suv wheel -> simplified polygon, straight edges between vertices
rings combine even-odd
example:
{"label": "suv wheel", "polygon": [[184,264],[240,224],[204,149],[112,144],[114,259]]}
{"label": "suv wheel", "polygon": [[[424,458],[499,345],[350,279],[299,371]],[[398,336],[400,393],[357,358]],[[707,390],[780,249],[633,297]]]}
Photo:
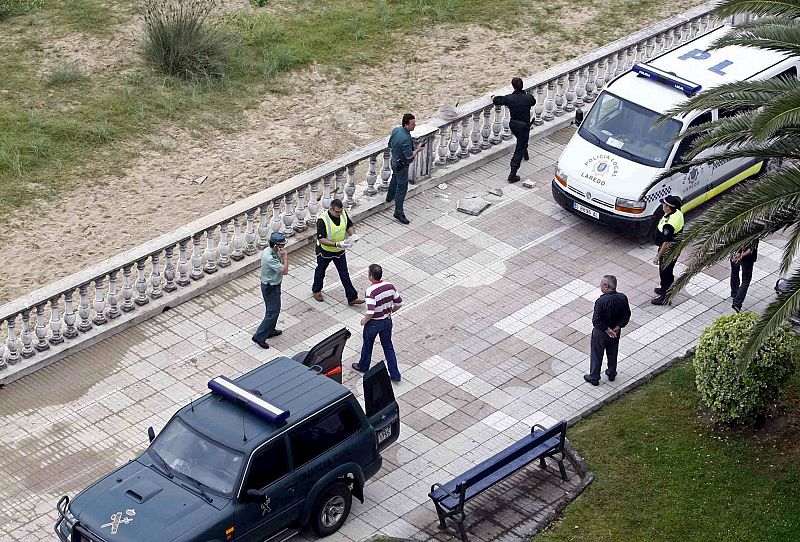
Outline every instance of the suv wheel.
{"label": "suv wheel", "polygon": [[345,522],[350,512],[352,501],[352,496],[348,486],[341,482],[336,482],[324,490],[318,497],[312,510],[311,527],[315,534],[322,537],[327,536],[337,531]]}

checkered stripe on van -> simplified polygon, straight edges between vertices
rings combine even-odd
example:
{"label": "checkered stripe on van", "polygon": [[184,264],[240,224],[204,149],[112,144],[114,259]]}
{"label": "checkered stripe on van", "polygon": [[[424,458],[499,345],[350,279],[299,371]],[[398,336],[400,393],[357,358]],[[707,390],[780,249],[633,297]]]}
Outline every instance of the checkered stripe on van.
{"label": "checkered stripe on van", "polygon": [[649,203],[653,201],[658,201],[671,193],[672,187],[668,186],[658,191],[647,195],[646,195],[644,199],[645,202]]}

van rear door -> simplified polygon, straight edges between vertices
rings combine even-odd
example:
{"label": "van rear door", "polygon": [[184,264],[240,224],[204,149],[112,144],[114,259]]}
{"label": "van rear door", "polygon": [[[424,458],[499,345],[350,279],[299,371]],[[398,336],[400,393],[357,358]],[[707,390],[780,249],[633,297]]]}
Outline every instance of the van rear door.
{"label": "van rear door", "polygon": [[377,448],[380,452],[398,439],[400,430],[399,413],[399,407],[395,399],[391,381],[385,364],[381,361],[369,369],[363,376],[363,383],[366,415],[370,423],[376,432]]}

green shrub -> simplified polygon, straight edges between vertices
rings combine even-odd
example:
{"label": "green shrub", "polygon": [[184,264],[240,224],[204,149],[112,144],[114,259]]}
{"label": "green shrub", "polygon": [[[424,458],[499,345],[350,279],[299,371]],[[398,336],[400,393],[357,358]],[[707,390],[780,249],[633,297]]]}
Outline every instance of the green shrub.
{"label": "green shrub", "polygon": [[222,77],[229,64],[231,49],[231,37],[221,30],[211,16],[217,7],[217,0],[144,0],[143,15],[145,30],[143,53],[145,58],[152,66],[166,74],[192,80],[215,78]]}
{"label": "green shrub", "polygon": [[782,393],[782,386],[794,372],[799,341],[789,327],[785,325],[767,338],[753,360],[743,372],[739,369],[738,358],[758,317],[755,313],[745,312],[721,318],[705,329],[700,339],[694,358],[694,366],[696,373],[696,385],[704,403],[719,420],[730,425],[750,424],[770,414],[774,409]]}
{"label": "green shrub", "polygon": [[48,86],[58,86],[71,84],[85,79],[86,77],[82,72],[77,62],[64,62],[53,66],[47,82]]}
{"label": "green shrub", "polygon": [[264,7],[268,4],[268,0],[251,0],[253,5],[257,7]]}
{"label": "green shrub", "polygon": [[43,0],[0,0],[0,21],[10,17],[24,14],[40,8],[43,4]]}

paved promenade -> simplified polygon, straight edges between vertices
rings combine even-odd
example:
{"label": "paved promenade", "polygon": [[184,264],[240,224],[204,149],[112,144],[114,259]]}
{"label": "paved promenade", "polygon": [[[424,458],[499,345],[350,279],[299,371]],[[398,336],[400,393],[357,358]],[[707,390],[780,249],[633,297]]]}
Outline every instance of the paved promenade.
{"label": "paved promenade", "polygon": [[[436,516],[426,495],[432,483],[447,480],[530,431],[532,424],[575,418],[694,345],[702,329],[722,314],[731,313],[727,268],[721,264],[700,275],[671,307],[653,307],[649,302],[659,272],[650,262],[656,249],[601,230],[561,210],[550,198],[550,184],[554,163],[571,133],[570,129],[531,144],[531,161],[524,163],[521,174],[536,181],[534,190],[506,183],[508,155],[464,174],[445,190],[433,189],[406,203],[411,228],[396,223],[387,211],[355,225],[362,239],[348,255],[354,285],[362,292],[367,285],[367,266],[376,261],[384,266],[386,278],[397,285],[406,303],[395,319],[395,342],[404,382],[396,386],[403,421],[400,442],[387,450],[383,471],[365,487],[366,503],[355,502],[350,520],[332,540],[360,540],[372,534],[423,538]],[[354,332],[345,354],[345,383],[360,394],[360,377],[350,367],[361,347],[360,307],[348,307],[333,268],[329,269],[324,304],[312,300],[310,288],[314,265],[313,248],[307,247],[290,254],[291,270],[284,284],[282,312],[279,327],[285,331],[266,352],[249,341],[264,312],[255,271],[0,390],[0,542],[53,540],[54,505],[62,494],[73,494],[117,465],[136,457],[146,446],[148,425],[160,429],[176,409],[207,391],[207,380],[222,373],[233,378],[276,356],[305,350],[344,325]],[[581,379],[587,370],[592,308],[602,274],[615,274],[634,312],[622,338],[618,379],[593,388]],[[772,296],[779,252],[776,241],[762,242],[745,308],[760,307]],[[485,196],[493,205],[478,218],[455,212],[457,198],[502,187],[503,197]],[[491,540],[503,533],[502,521],[491,531],[474,531],[476,540]],[[376,344],[375,359],[383,354]]]}

